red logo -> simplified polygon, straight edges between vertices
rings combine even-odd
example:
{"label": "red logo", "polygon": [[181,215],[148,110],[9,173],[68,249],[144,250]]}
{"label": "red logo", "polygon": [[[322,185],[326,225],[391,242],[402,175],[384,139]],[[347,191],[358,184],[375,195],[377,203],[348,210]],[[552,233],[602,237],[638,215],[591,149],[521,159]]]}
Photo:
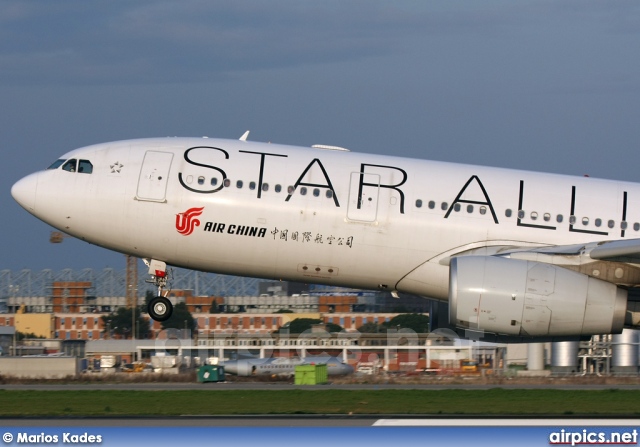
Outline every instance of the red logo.
{"label": "red logo", "polygon": [[199,208],[192,208],[183,213],[176,214],[176,228],[179,233],[186,236],[192,234],[196,226],[200,226],[200,222],[196,217],[201,215],[204,207]]}

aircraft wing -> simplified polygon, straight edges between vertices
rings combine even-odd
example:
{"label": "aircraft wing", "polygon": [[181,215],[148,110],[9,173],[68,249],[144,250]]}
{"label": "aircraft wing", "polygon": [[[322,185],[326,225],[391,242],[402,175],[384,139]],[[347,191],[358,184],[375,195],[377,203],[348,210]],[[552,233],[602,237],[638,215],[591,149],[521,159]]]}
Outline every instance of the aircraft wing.
{"label": "aircraft wing", "polygon": [[599,272],[598,278],[619,285],[630,287],[640,287],[640,239],[624,239],[626,240],[599,241],[580,244],[526,247],[515,245],[500,245],[481,247],[463,251],[451,252],[439,260],[441,264],[450,265],[452,257],[470,256],[496,256],[544,263],[566,268],[589,275],[595,271]]}
{"label": "aircraft wing", "polygon": [[590,251],[590,257],[593,259],[620,262],[636,263],[640,264],[640,239],[629,239],[625,240],[608,241],[600,243]]}
{"label": "aircraft wing", "polygon": [[515,258],[528,258],[535,256],[544,256],[582,257],[584,262],[591,260],[640,264],[640,239],[627,239],[621,240],[593,242],[582,244],[525,247],[510,245],[481,247],[476,249],[455,253],[450,253],[448,257],[443,258],[440,263],[448,265],[452,256],[476,255],[486,255],[509,256]]}

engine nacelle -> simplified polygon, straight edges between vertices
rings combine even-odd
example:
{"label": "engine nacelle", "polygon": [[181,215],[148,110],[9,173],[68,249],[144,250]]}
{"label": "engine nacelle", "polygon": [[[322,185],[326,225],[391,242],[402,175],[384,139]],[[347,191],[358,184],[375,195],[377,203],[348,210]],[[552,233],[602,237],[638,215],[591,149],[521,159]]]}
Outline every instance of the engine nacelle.
{"label": "engine nacelle", "polygon": [[523,336],[582,336],[600,334],[621,333],[624,324],[628,292],[613,284],[553,265],[537,262],[487,256],[463,256],[451,259],[450,266],[449,313],[450,324],[457,327],[506,335]]}

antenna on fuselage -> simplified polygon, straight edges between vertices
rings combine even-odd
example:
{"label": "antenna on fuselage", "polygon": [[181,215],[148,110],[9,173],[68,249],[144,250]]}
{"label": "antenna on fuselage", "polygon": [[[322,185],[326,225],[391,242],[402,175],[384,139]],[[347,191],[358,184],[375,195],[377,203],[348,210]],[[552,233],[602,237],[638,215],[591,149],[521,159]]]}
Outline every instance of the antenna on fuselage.
{"label": "antenna on fuselage", "polygon": [[247,141],[247,139],[249,135],[250,131],[248,130],[238,139],[241,141]]}
{"label": "antenna on fuselage", "polygon": [[326,145],[316,144],[311,146],[312,148],[326,150],[337,151],[341,151],[350,152],[350,150],[342,147],[336,146]]}

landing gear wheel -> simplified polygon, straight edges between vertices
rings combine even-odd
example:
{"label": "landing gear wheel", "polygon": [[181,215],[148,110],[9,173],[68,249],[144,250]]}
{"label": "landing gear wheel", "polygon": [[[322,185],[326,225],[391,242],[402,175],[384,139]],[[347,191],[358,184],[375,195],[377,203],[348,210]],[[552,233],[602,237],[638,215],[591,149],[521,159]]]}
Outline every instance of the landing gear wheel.
{"label": "landing gear wheel", "polygon": [[161,322],[168,320],[172,316],[173,307],[169,299],[161,296],[157,296],[150,301],[148,307],[148,312],[151,318],[154,320]]}
{"label": "landing gear wheel", "polygon": [[168,279],[166,262],[152,259],[142,259],[149,268],[149,274],[152,278],[146,281],[152,283],[158,288],[157,296],[151,300],[148,305],[148,311],[149,315],[153,320],[161,322],[168,320],[171,316],[173,310],[171,302],[165,297],[166,293],[163,293],[163,289],[167,286]]}

